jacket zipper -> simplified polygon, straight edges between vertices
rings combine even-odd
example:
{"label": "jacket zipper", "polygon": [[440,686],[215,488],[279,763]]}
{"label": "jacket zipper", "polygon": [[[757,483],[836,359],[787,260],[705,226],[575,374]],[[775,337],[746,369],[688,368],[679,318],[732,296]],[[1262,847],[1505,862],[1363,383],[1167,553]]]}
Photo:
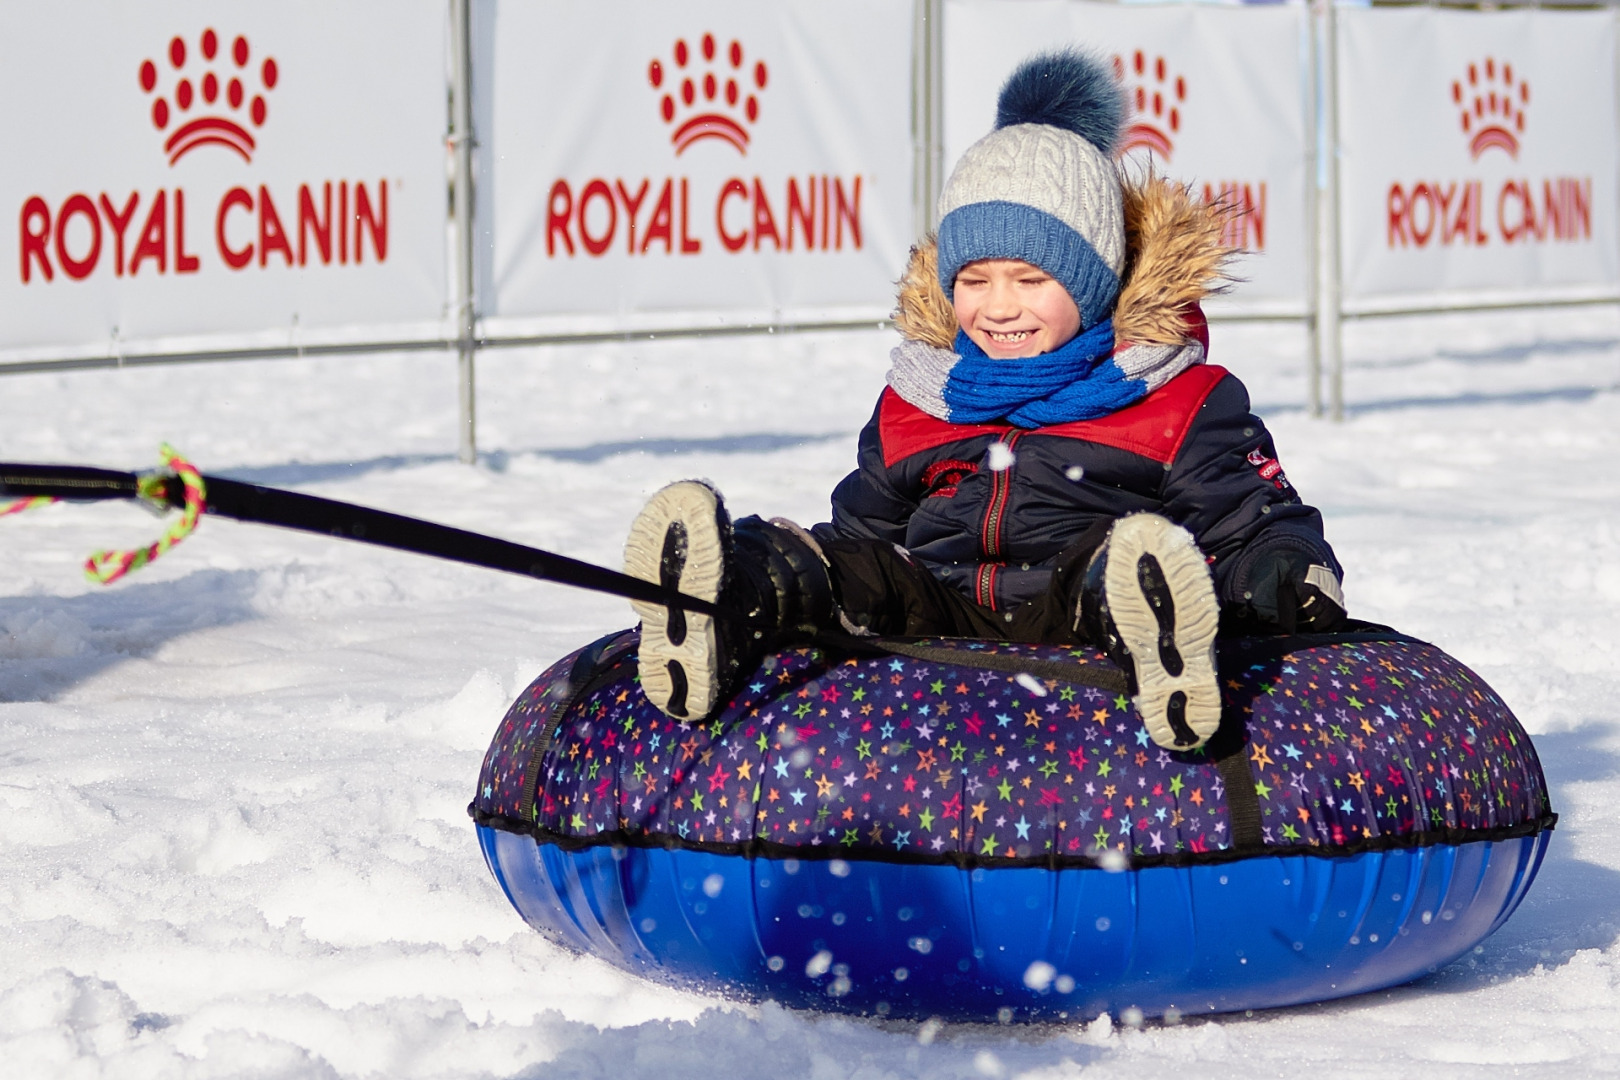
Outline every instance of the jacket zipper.
{"label": "jacket zipper", "polygon": [[[977,578],[977,602],[996,611],[994,587],[997,565],[991,561],[1001,554],[1001,533],[1006,505],[1010,497],[1011,475],[1015,462],[1002,471],[992,471],[992,489],[983,521],[981,540],[981,553],[986,562],[981,564]],[[1023,434],[1019,431],[1011,431],[1001,439],[1010,452]]]}
{"label": "jacket zipper", "polygon": [[981,563],[979,569],[976,582],[976,603],[996,611],[994,592],[994,581],[997,565],[992,563]]}

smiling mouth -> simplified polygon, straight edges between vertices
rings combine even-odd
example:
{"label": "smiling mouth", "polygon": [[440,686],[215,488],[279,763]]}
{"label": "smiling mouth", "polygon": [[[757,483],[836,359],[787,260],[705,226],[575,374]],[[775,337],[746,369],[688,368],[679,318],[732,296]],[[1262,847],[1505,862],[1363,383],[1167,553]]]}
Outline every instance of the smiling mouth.
{"label": "smiling mouth", "polygon": [[1034,332],[1026,329],[1008,332],[987,331],[989,338],[994,342],[1001,345],[1018,345],[1028,340]]}

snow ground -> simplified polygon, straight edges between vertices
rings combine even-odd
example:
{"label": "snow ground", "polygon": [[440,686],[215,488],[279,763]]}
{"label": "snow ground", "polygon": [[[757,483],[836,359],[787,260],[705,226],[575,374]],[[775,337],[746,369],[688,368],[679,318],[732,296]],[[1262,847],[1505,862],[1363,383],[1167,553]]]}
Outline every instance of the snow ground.
{"label": "snow ground", "polygon": [[[0,1073],[20,1077],[845,1077],[1154,1077],[1193,1067],[1201,1077],[1570,1075],[1620,1072],[1620,616],[1620,314],[1596,309],[1351,325],[1346,423],[1306,417],[1298,330],[1217,326],[1214,356],[1246,378],[1297,486],[1325,512],[1354,612],[1437,642],[1489,679],[1536,737],[1563,820],[1539,880],[1515,918],[1474,955],[1412,986],[1335,1003],[1167,1026],[919,1027],[807,1015],[675,993],[552,946],[518,921],[484,868],[465,811],[486,741],[510,698],[552,658],[631,618],[619,601],[424,559],[214,519],[158,564],[110,590],[85,584],[77,565],[92,548],[149,541],[158,523],[128,507],[55,507],[0,521]],[[0,381],[0,458],[146,467],[167,438],[208,470],[432,518],[614,565],[624,528],[644,495],[671,478],[710,476],[741,510],[819,520],[880,386],[889,339],[876,332],[486,353],[480,360],[483,463],[475,470],[454,463],[454,362],[442,355],[275,362],[11,377]]]}

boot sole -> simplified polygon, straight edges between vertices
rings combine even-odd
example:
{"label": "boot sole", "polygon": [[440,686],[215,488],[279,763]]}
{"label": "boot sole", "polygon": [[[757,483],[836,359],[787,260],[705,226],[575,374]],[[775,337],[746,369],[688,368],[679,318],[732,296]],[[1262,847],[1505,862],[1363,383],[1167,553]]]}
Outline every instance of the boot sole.
{"label": "boot sole", "polygon": [[[625,547],[625,573],[662,584],[699,599],[717,602],[723,581],[725,555],[724,534],[725,513],[718,495],[706,484],[690,481],[669,485],[653,496],[632,524]],[[665,606],[632,601],[632,606],[641,620],[639,667],[642,689],[648,700],[667,715],[680,719],[705,717],[714,706],[720,687],[718,630],[712,617]]]}
{"label": "boot sole", "polygon": [[1187,531],[1155,514],[1134,514],[1118,521],[1110,534],[1104,585],[1109,610],[1121,639],[1131,654],[1138,689],[1133,701],[1155,743],[1168,748],[1188,751],[1202,745],[1220,725],[1221,707],[1214,648],[1220,613],[1205,558]]}

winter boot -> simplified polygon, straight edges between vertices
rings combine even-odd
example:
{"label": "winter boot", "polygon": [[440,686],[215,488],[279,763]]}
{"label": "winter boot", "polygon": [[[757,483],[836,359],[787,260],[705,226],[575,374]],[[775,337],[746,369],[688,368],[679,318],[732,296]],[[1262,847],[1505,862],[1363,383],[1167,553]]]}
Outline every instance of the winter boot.
{"label": "winter boot", "polygon": [[1189,532],[1157,514],[1137,513],[1118,520],[1088,565],[1081,586],[1075,627],[1127,672],[1135,686],[1133,701],[1154,742],[1168,749],[1184,751],[1200,747],[1220,726],[1221,704],[1214,649],[1220,613],[1206,559]]}
{"label": "winter boot", "polygon": [[702,481],[681,481],[656,492],[633,523],[626,544],[624,572],[724,606],[749,618],[747,624],[639,601],[631,604],[642,620],[639,667],[643,692],[666,715],[679,719],[700,719],[710,714],[740,678],[753,669],[766,651],[796,634],[811,633],[830,618],[833,606],[827,569],[809,536],[790,523],[773,524],[752,516],[733,525],[717,490]]}

